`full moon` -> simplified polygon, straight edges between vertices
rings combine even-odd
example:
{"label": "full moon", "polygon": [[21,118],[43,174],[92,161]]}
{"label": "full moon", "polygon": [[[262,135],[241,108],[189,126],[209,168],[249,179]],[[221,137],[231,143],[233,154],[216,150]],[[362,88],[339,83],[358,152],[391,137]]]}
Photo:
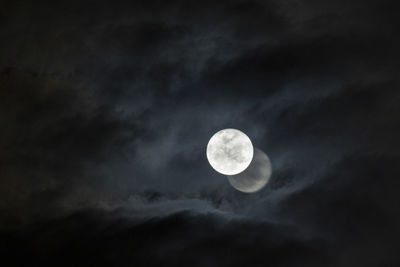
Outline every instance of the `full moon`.
{"label": "full moon", "polygon": [[210,164],[217,172],[226,175],[235,175],[241,173],[248,167],[252,160],[254,151],[252,143],[248,136],[242,132],[236,129],[224,129],[214,134],[211,138],[207,146],[207,157]]}

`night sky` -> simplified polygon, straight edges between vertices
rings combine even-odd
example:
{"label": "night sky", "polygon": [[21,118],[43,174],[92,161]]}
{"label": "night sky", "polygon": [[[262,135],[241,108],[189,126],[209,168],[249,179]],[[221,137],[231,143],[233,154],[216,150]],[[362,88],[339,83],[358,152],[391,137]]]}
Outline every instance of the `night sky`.
{"label": "night sky", "polygon": [[[400,267],[400,64],[399,1],[346,0],[193,1],[189,0],[157,1],[53,1],[1,0],[0,8],[0,266],[184,266],[357,267]],[[246,133],[256,147],[268,154],[273,168],[270,182],[260,191],[249,195],[235,190],[225,177],[212,169],[206,158],[206,147],[211,135],[224,128],[236,128]]]}

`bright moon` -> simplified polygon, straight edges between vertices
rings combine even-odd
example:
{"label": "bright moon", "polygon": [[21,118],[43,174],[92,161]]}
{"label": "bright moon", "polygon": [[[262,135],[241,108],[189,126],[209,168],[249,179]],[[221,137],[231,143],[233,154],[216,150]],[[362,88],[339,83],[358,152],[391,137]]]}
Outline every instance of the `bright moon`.
{"label": "bright moon", "polygon": [[207,147],[207,157],[210,164],[217,172],[227,175],[235,175],[244,171],[248,167],[252,160],[254,151],[251,141],[247,135],[240,131],[235,129],[224,129],[213,135],[210,140]]}

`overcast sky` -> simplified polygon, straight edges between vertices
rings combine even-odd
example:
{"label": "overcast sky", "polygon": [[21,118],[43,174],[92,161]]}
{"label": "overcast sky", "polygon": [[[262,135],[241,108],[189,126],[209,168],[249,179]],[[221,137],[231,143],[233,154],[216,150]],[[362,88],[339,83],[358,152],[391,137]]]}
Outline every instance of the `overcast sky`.
{"label": "overcast sky", "polygon": [[[397,266],[400,234],[399,190],[400,182],[399,153],[400,119],[398,1],[349,0],[345,1],[277,1],[41,1],[13,0],[0,3],[0,242],[7,266],[20,266],[28,263],[39,266],[369,266]],[[224,177],[213,170],[206,159],[206,145],[212,135],[223,128],[236,128],[246,133],[256,147],[268,154],[274,171],[269,184],[256,194],[246,194],[235,190]]]}

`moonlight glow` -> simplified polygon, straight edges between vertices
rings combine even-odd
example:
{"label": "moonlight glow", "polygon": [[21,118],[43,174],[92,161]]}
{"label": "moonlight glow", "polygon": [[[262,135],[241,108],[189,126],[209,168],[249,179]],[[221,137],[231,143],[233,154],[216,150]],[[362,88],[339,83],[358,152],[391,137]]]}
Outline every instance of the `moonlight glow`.
{"label": "moonlight glow", "polygon": [[227,175],[234,175],[243,172],[248,167],[252,160],[253,156],[253,146],[248,136],[239,130],[233,129],[224,129],[213,135],[208,144],[207,149],[207,158],[212,167],[218,172]]}
{"label": "moonlight glow", "polygon": [[253,159],[249,167],[244,171],[239,174],[235,175],[228,175],[227,177],[231,185],[236,189],[242,192],[249,193],[257,192],[265,186],[268,182],[272,173],[272,169],[270,160],[266,154],[262,151],[256,148],[254,150],[254,154]]}

